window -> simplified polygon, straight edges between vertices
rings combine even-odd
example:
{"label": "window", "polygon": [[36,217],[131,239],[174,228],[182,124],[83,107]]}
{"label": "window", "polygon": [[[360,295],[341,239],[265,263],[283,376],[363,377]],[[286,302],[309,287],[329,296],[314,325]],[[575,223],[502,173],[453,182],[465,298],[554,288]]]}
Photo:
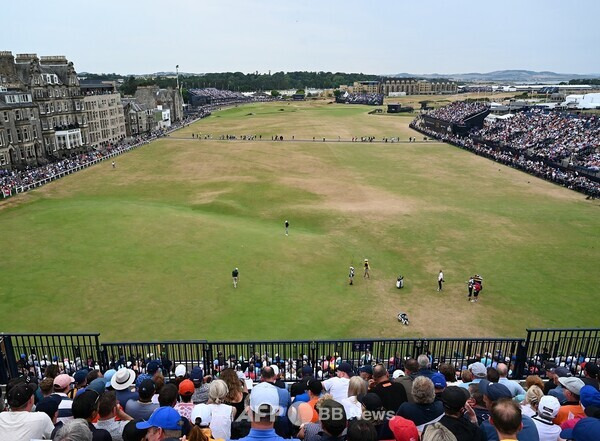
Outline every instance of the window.
{"label": "window", "polygon": [[29,141],[29,134],[26,128],[24,128],[23,131],[23,137],[24,141]]}
{"label": "window", "polygon": [[22,142],[22,138],[21,131],[20,129],[16,129],[17,137],[17,142]]}
{"label": "window", "polygon": [[9,116],[7,111],[4,111],[3,114],[4,120],[5,122],[9,122]]}
{"label": "window", "polygon": [[33,136],[33,138],[36,139],[38,138],[37,129],[34,125],[32,128]]}
{"label": "window", "polygon": [[12,133],[11,130],[7,130],[7,133],[8,143],[11,144],[13,143]]}
{"label": "window", "polygon": [[15,110],[15,118],[18,122],[19,121],[22,119],[22,114],[21,110]]}
{"label": "window", "polygon": [[2,132],[0,132],[0,146],[1,148],[4,144],[4,137]]}

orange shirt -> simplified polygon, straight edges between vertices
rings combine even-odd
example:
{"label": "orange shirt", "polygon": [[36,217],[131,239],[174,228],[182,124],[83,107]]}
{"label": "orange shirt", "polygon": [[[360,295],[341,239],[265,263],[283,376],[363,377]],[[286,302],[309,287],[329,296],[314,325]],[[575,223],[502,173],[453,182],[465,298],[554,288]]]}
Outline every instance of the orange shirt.
{"label": "orange shirt", "polygon": [[311,400],[309,400],[308,404],[312,407],[313,411],[313,417],[311,420],[312,423],[315,423],[319,421],[319,417],[318,413],[315,408],[315,406],[319,398],[318,397]]}
{"label": "orange shirt", "polygon": [[572,419],[577,418],[581,418],[585,417],[584,410],[580,404],[568,404],[560,407],[559,411],[556,417],[553,421],[554,424],[560,425],[566,421]]}

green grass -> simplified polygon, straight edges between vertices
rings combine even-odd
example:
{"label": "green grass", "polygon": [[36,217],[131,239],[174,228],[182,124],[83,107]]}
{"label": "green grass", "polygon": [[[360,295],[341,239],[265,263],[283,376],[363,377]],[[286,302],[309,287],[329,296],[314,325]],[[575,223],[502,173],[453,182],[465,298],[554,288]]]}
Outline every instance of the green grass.
{"label": "green grass", "polygon": [[[416,136],[408,127],[411,117],[368,115],[369,107],[312,103],[250,105],[221,111],[164,139],[117,158],[117,170],[103,163],[0,204],[0,253],[0,332],[101,332],[104,340],[329,338],[427,336],[521,336],[526,327],[571,327],[600,325],[594,293],[599,283],[600,237],[599,205],[575,193],[441,143],[399,144],[337,142],[355,136]],[[328,138],[333,142],[287,142],[201,141],[191,138],[191,133],[232,134],[262,134],[264,140],[275,134],[297,139]],[[484,290],[479,304],[467,303],[465,280],[474,272],[484,275]],[[444,294],[435,292],[437,271],[443,267],[447,282]],[[366,256],[372,264],[372,280],[363,280],[360,265]],[[402,309],[411,316],[411,327],[399,327],[395,315]],[[347,286],[347,269],[352,262],[357,269],[356,286]],[[397,273],[405,274],[406,288],[400,292],[393,287]],[[240,269],[240,286],[233,290],[230,274],[234,266]],[[291,221],[291,236],[284,236],[283,220]]]}

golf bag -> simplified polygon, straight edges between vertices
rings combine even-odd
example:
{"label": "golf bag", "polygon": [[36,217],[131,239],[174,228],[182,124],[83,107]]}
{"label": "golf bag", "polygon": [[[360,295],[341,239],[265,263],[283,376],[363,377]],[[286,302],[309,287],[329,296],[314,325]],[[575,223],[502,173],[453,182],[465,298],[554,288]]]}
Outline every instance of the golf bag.
{"label": "golf bag", "polygon": [[407,326],[409,325],[409,320],[407,314],[403,312],[402,312],[397,315],[398,321]]}
{"label": "golf bag", "polygon": [[404,277],[401,275],[399,275],[399,276],[396,283],[396,288],[401,289],[403,288],[404,284]]}

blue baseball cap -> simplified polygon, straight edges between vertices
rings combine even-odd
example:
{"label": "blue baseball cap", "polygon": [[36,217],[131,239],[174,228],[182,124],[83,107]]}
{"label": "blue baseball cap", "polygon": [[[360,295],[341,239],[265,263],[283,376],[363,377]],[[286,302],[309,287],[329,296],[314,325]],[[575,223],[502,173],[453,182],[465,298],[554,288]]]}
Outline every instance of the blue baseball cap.
{"label": "blue baseball cap", "polygon": [[86,378],[88,374],[88,373],[87,369],[81,369],[83,370],[78,370],[78,371],[74,373],[73,378],[74,378],[76,383],[82,383]]}
{"label": "blue baseball cap", "polygon": [[152,376],[148,374],[139,374],[137,378],[135,384],[137,389],[139,390],[140,386],[143,381],[147,379],[151,380],[152,378]]}
{"label": "blue baseball cap", "polygon": [[443,389],[447,387],[447,383],[445,378],[443,374],[436,372],[436,373],[432,375],[431,379],[436,389]]}
{"label": "blue baseball cap", "polygon": [[151,375],[154,375],[158,370],[160,366],[160,364],[156,361],[151,361],[147,363],[146,368],[146,372]]}
{"label": "blue baseball cap", "polygon": [[110,385],[111,380],[116,371],[115,369],[108,369],[104,374],[104,378],[103,376],[104,382],[108,385]]}
{"label": "blue baseball cap", "polygon": [[597,441],[600,437],[600,419],[591,417],[587,417],[578,421],[572,429],[566,429],[561,431],[560,436],[563,439],[578,441]]}
{"label": "blue baseball cap", "polygon": [[106,388],[106,383],[105,383],[103,378],[97,378],[88,384],[87,389],[93,390],[97,392],[100,396],[103,394]]}
{"label": "blue baseball cap", "polygon": [[359,373],[362,372],[366,373],[370,375],[373,375],[373,369],[372,365],[368,364],[359,368]]}
{"label": "blue baseball cap", "polygon": [[492,383],[487,380],[483,380],[478,383],[479,387],[479,392],[486,396],[493,402],[494,402],[502,398],[512,398],[512,394],[508,388],[504,385],[499,383]]}
{"label": "blue baseball cap", "polygon": [[190,373],[190,379],[194,381],[198,381],[202,380],[203,377],[203,373],[202,369],[198,366],[192,369]]}
{"label": "blue baseball cap", "polygon": [[587,385],[582,387],[580,391],[580,401],[582,406],[586,408],[593,406],[596,407],[600,407],[600,392],[591,385]]}
{"label": "blue baseball cap", "polygon": [[180,415],[176,410],[169,406],[163,406],[155,410],[147,421],[143,421],[136,424],[136,428],[141,429],[147,429],[151,427],[157,427],[166,430],[181,430],[184,423]]}

